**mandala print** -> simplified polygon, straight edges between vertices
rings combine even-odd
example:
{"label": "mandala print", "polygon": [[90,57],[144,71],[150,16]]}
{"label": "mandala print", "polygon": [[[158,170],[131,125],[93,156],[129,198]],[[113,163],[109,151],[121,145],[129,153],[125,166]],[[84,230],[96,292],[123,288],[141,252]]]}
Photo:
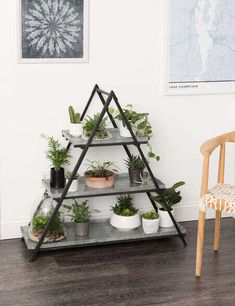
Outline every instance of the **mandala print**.
{"label": "mandala print", "polygon": [[27,52],[36,57],[44,57],[57,58],[69,56],[67,57],[74,57],[79,49],[83,48],[82,44],[83,34],[82,36],[83,24],[83,14],[79,9],[79,5],[76,5],[76,2],[69,0],[37,0],[28,5],[24,17],[24,43],[27,47]]}

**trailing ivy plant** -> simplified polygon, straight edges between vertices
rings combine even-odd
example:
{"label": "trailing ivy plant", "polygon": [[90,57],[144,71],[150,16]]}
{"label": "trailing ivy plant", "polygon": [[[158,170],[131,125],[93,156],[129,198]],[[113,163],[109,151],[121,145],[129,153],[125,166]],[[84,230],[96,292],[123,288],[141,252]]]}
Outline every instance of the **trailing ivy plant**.
{"label": "trailing ivy plant", "polygon": [[[154,154],[150,141],[153,135],[152,130],[152,126],[148,118],[149,113],[139,113],[133,109],[133,108],[132,104],[128,104],[123,110],[123,112],[130,124],[134,132],[136,132],[136,135],[140,137],[147,137],[148,139],[148,152],[147,157],[148,155],[148,162],[150,158],[151,159],[154,159],[159,162],[160,158],[155,152]],[[109,108],[109,113],[116,119],[122,121],[123,126],[125,127],[126,125],[124,120],[119,110],[113,108]]]}

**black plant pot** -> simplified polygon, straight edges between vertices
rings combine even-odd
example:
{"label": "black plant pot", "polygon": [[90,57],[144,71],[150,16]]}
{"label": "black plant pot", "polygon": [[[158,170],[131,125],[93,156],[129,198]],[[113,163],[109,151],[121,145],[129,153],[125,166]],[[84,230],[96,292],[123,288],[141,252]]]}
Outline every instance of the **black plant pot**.
{"label": "black plant pot", "polygon": [[60,188],[64,188],[65,186],[65,179],[64,168],[60,168],[57,172],[54,168],[51,168],[50,177],[50,187],[53,188],[59,189]]}
{"label": "black plant pot", "polygon": [[128,169],[129,172],[130,184],[132,186],[140,185],[136,182],[141,182],[141,175],[143,178],[143,170],[140,170]]}

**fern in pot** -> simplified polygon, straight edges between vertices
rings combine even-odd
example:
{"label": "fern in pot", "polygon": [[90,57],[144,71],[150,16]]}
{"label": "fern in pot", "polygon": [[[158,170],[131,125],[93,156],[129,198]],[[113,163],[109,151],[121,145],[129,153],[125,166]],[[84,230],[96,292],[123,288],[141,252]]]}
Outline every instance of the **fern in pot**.
{"label": "fern in pot", "polygon": [[113,187],[115,180],[115,176],[117,172],[116,166],[111,162],[104,162],[102,163],[98,161],[90,161],[90,162],[86,171],[84,174],[85,178],[85,184],[90,187],[94,188],[98,188],[100,189]]}
{"label": "fern in pot", "polygon": [[182,198],[180,194],[180,191],[175,190],[185,184],[185,183],[181,181],[176,183],[172,186],[172,187],[164,189],[161,195],[158,195],[152,198],[155,201],[161,206],[158,211],[160,218],[160,226],[163,227],[173,227],[174,225],[168,213],[168,211],[172,211],[171,212],[174,217],[175,212],[174,205],[175,205],[180,202]]}
{"label": "fern in pot", "polygon": [[77,236],[84,237],[89,235],[89,222],[91,215],[91,211],[88,205],[87,204],[87,200],[80,203],[78,203],[74,198],[74,202],[71,206],[69,205],[64,205],[64,207],[70,212],[66,215],[70,217],[72,222],[75,222],[75,235]]}
{"label": "fern in pot", "polygon": [[135,208],[131,195],[122,195],[117,198],[117,202],[115,206],[111,207],[113,212],[110,220],[110,224],[114,227],[121,231],[129,231],[134,229],[140,226],[141,224],[140,216],[138,211],[139,210]]}
{"label": "fern in pot", "polygon": [[47,139],[49,149],[46,153],[47,160],[48,159],[51,163],[52,167],[50,173],[50,184],[51,188],[57,188],[55,189],[64,188],[65,184],[65,175],[64,168],[61,166],[69,165],[70,161],[69,162],[70,157],[69,150],[68,150],[60,144],[58,140],[56,140],[52,137],[44,136],[43,134],[43,138]]}
{"label": "fern in pot", "polygon": [[[79,183],[78,178],[79,180],[79,174],[77,173],[74,177],[71,184],[69,188],[69,192],[77,192],[79,188]],[[65,175],[65,176],[67,180],[68,182],[71,177],[73,172],[67,171]]]}
{"label": "fern in pot", "polygon": [[124,160],[126,165],[128,169],[129,174],[130,184],[131,186],[138,185],[141,181],[142,176],[143,178],[143,173],[145,168],[145,164],[143,160],[139,157],[141,156],[130,155],[127,160]]}
{"label": "fern in pot", "polygon": [[73,107],[71,106],[70,105],[68,109],[70,121],[70,127],[69,131],[71,135],[75,137],[79,137],[82,136],[83,132],[83,124],[81,122],[81,118],[80,113],[76,113]]}
{"label": "fern in pot", "polygon": [[159,216],[157,212],[153,211],[149,211],[142,214],[142,222],[143,230],[145,234],[150,234],[157,233],[159,228]]}

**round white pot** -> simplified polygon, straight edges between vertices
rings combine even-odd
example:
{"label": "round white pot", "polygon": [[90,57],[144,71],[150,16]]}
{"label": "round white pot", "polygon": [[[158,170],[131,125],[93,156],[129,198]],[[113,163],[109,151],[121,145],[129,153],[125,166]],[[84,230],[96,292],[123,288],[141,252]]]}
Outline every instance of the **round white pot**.
{"label": "round white pot", "polygon": [[[167,227],[165,228],[171,227],[175,226],[174,225],[167,211],[161,210],[163,209],[158,209],[158,211],[160,218],[160,226],[163,227]],[[171,212],[174,217],[175,214],[175,210],[173,209],[172,208]]]}
{"label": "round white pot", "polygon": [[69,132],[72,136],[77,137],[79,137],[83,135],[83,124],[81,123],[70,123]]}
{"label": "round white pot", "polygon": [[133,216],[125,216],[115,215],[117,214],[113,213],[110,220],[110,224],[114,227],[118,229],[120,231],[130,231],[140,226],[141,225],[141,221],[139,213],[138,212]]}
{"label": "round white pot", "polygon": [[79,186],[78,179],[74,179],[71,184],[69,190],[69,192],[77,192],[79,188]]}
{"label": "round white pot", "polygon": [[150,234],[157,233],[159,228],[160,223],[160,219],[159,218],[157,219],[149,220],[151,219],[146,219],[142,218],[142,222],[143,230],[145,234]]}
{"label": "round white pot", "polygon": [[121,137],[131,137],[131,135],[127,127],[126,126],[124,127],[122,122],[121,120],[117,120],[117,123],[116,121],[119,131]]}

